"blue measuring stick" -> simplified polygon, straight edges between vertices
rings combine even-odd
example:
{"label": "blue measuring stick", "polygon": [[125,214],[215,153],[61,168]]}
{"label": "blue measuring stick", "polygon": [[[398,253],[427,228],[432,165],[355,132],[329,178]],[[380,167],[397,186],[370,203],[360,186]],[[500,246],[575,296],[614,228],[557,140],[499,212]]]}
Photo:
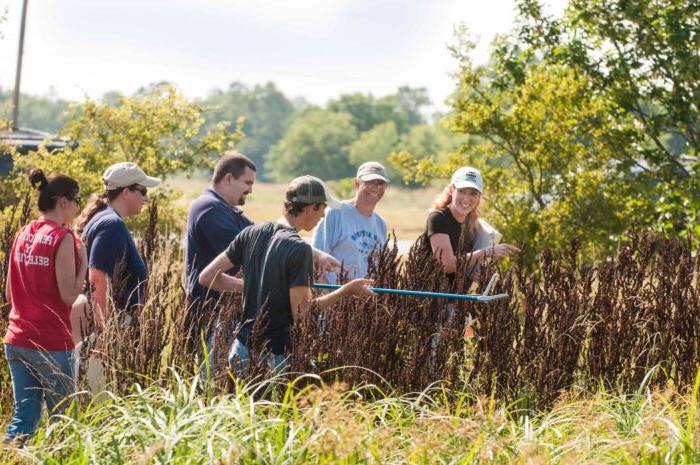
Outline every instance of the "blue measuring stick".
{"label": "blue measuring stick", "polygon": [[[485,294],[468,294],[464,295],[460,294],[443,293],[409,290],[382,288],[368,288],[372,291],[378,294],[386,294],[405,295],[421,297],[450,299],[467,301],[486,302],[508,298],[508,294],[487,295],[487,292],[491,289],[488,285]],[[312,287],[323,289],[337,289],[341,287],[340,285],[314,283]]]}

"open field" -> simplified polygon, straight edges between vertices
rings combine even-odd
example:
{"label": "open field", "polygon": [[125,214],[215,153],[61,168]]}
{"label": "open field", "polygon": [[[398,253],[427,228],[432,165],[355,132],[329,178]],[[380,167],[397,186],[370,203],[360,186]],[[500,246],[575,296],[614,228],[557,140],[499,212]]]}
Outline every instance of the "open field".
{"label": "open field", "polygon": [[[428,209],[434,197],[441,191],[437,188],[429,187],[412,190],[391,185],[387,190],[384,198],[378,205],[377,210],[387,223],[389,232],[394,230],[398,239],[403,240],[415,240],[424,229]],[[248,196],[246,204],[242,207],[248,217],[257,222],[262,222],[276,219],[281,216],[281,207],[287,184],[256,183],[252,194]],[[188,206],[191,201],[195,199],[209,183],[201,180],[176,179],[169,183],[183,190],[184,194],[181,200],[181,205]]]}

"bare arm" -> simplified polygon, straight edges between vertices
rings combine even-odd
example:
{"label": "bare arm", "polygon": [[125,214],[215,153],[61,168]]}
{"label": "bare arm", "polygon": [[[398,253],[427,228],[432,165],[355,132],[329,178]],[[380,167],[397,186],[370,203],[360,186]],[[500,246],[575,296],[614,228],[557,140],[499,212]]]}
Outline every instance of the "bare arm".
{"label": "bare arm", "polygon": [[86,247],[84,243],[80,241],[80,245],[78,250],[78,254],[80,261],[80,267],[76,276],[75,287],[78,293],[82,293],[84,290],[86,275],[88,267],[88,259]]}
{"label": "bare arm", "polygon": [[315,264],[315,268],[321,272],[330,272],[337,271],[341,268],[341,263],[334,257],[327,253],[319,249],[312,247],[312,252],[313,260]]}
{"label": "bare arm", "polygon": [[92,290],[92,296],[94,311],[95,324],[98,329],[104,329],[106,320],[108,316],[107,299],[109,280],[107,273],[96,268],[91,267],[89,270],[89,280]]}
{"label": "bare arm", "polygon": [[62,301],[67,305],[73,305],[81,290],[76,288],[75,248],[73,234],[66,234],[61,241],[57,250],[55,260],[55,273],[59,294]]}
{"label": "bare arm", "polygon": [[210,263],[205,268],[200,274],[198,280],[200,285],[222,292],[242,292],[243,288],[243,280],[233,277],[224,272],[234,267],[232,263],[229,259],[226,253],[221,253]]}
{"label": "bare arm", "polygon": [[11,296],[11,278],[10,267],[8,267],[5,292],[6,301],[10,306],[12,305]]}
{"label": "bare arm", "polygon": [[[430,242],[433,253],[441,262],[446,273],[454,273],[456,270],[456,258],[447,234],[437,233],[430,236]],[[491,256],[499,258],[503,258],[508,256],[515,252],[520,252],[520,248],[507,244],[498,244],[491,248],[476,250],[467,255],[468,259],[466,266],[471,267],[478,263],[483,262],[487,257]]]}
{"label": "bare arm", "polygon": [[452,273],[456,272],[456,257],[448,235],[443,233],[436,233],[430,236],[430,243],[433,254],[436,258],[438,258],[443,267],[444,273]]}
{"label": "bare arm", "polygon": [[320,309],[325,310],[333,305],[344,297],[352,295],[357,295],[372,296],[376,294],[368,289],[373,284],[373,280],[365,279],[360,278],[350,281],[338,289],[318,297],[315,299],[311,299],[311,289],[307,286],[300,286],[289,288],[290,303],[294,319],[297,319],[303,313],[307,312],[311,305],[314,303],[318,305]]}

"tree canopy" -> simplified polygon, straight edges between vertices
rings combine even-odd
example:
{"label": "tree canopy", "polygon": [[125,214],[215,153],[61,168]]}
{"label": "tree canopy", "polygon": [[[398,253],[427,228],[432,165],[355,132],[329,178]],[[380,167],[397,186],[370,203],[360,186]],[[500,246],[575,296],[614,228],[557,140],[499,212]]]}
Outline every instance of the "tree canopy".
{"label": "tree canopy", "polygon": [[397,153],[391,159],[408,171],[408,176],[422,181],[436,177],[446,178],[459,165],[472,164],[482,168],[486,179],[486,211],[512,242],[557,245],[575,233],[582,238],[585,250],[594,255],[613,249],[621,232],[649,225],[679,235],[700,233],[697,218],[700,202],[698,179],[698,103],[700,99],[697,76],[700,36],[698,3],[667,0],[632,2],[621,0],[572,1],[561,20],[545,16],[537,0],[518,1],[519,17],[513,34],[498,37],[492,45],[490,62],[485,66],[474,66],[469,58],[472,45],[462,36],[452,51],[459,62],[458,88],[452,99],[452,111],[443,123],[452,130],[470,138],[446,163],[437,163],[435,158],[418,160],[408,152]]}

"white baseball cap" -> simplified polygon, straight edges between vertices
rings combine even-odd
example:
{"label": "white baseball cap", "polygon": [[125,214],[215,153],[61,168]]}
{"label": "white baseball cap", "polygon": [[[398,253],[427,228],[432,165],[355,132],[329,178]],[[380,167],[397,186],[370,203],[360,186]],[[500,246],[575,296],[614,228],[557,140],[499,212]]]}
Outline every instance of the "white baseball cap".
{"label": "white baseball cap", "polygon": [[483,193],[483,179],[480,172],[476,169],[471,167],[461,167],[454,172],[451,179],[451,183],[458,189],[468,187],[476,189],[481,193]]}
{"label": "white baseball cap", "polygon": [[132,162],[122,162],[109,166],[102,175],[106,190],[112,190],[127,187],[136,184],[149,188],[157,187],[162,182],[158,178],[147,176],[142,169]]}

